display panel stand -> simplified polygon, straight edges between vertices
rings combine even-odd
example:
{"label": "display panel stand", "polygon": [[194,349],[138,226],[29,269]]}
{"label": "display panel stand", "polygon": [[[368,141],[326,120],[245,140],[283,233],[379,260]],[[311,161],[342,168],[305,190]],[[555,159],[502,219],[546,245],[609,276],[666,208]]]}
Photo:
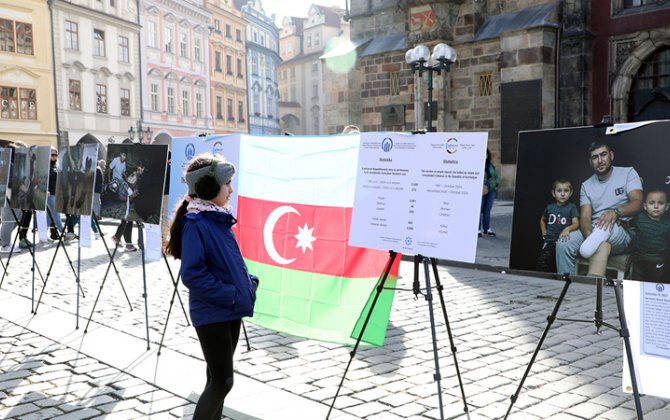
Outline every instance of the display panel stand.
{"label": "display panel stand", "polygon": [[[10,207],[14,220],[17,225],[17,231],[12,242],[12,245],[7,260],[6,264],[2,263],[3,270],[3,274],[0,280],[0,288],[1,288],[5,278],[8,273],[9,267],[16,245],[16,243],[20,235],[22,227],[20,226],[20,222],[13,208]],[[31,294],[31,313],[35,313],[34,288],[34,276],[36,269],[43,283],[45,283],[45,279],[41,272],[38,265],[35,260],[34,239],[34,233],[33,235],[33,245],[27,248],[31,254],[32,260],[31,270],[32,272],[32,285],[33,291]],[[33,215],[34,219],[34,211],[30,210]],[[9,200],[7,200],[7,204],[9,207]]]}
{"label": "display panel stand", "polygon": [[[146,277],[145,254],[145,249],[143,243],[143,225],[139,222],[129,222],[131,223],[135,223],[138,229],[138,240],[141,245],[140,248],[142,261],[143,285],[143,292],[142,296],[144,300],[145,312],[145,320],[146,336],[147,350],[150,350],[150,342],[148,320],[148,301]],[[84,331],[86,333],[90,324],[98,302],[111,268],[113,265],[118,275],[118,271],[114,263],[114,258],[118,250],[118,246],[115,246],[113,252],[109,255],[110,259],[93,306]],[[131,312],[133,309],[126,293]]]}
{"label": "display panel stand", "polygon": [[[58,243],[50,264],[47,273],[42,289],[35,308],[35,314],[39,307],[44,293],[58,254],[58,251],[62,248],[66,256],[66,258],[70,267],[73,272],[77,286],[78,292],[76,293],[81,293],[82,297],[85,298],[85,294],[81,286],[79,277],[80,269],[79,271],[80,262],[78,256],[78,267],[76,270],[63,241],[65,231],[59,232],[58,239]],[[50,211],[47,211],[51,224],[55,224],[55,220]],[[71,215],[67,215],[64,226],[67,226],[72,216]],[[76,327],[78,330],[78,320],[77,318]],[[77,313],[78,315],[79,309],[77,305]]]}
{"label": "display panel stand", "polygon": [[[438,275],[436,259],[416,255],[414,259],[414,274],[413,291],[415,296],[422,295],[419,278],[420,266],[423,262],[425,286],[425,298],[428,304],[435,366],[434,378],[436,382],[439,402],[440,419],[444,420],[444,415],[439,364],[437,340],[433,307],[433,298],[430,280],[430,274],[429,259],[432,267],[446,325],[456,372],[464,405],[464,412],[469,420],[469,411],[456,355],[456,348],[453,339],[442,292],[443,288]],[[347,373],[355,356],[372,314],[394,262],[398,255],[395,251],[389,251],[389,260],[378,282],[375,295],[355,344],[350,354],[350,358],[325,419],[329,419],[337,398],[344,382]]]}
{"label": "display panel stand", "polygon": [[[626,320],[622,295],[622,282],[618,280],[605,279],[601,278],[596,278],[596,308],[593,320],[561,318],[557,317],[560,307],[572,282],[570,275],[567,272],[562,278],[565,283],[552,312],[547,318],[547,324],[527,367],[523,375],[516,391],[510,398],[510,404],[504,418],[507,419],[522,389],[524,383],[551,327],[556,320],[561,321],[594,323],[598,334],[602,326],[618,331],[624,342],[631,379],[636,410],[638,420],[643,420],[643,413],[636,379],[636,375],[630,342],[630,336]],[[603,321],[602,302],[603,285],[605,281],[614,288],[617,306],[620,328]]]}

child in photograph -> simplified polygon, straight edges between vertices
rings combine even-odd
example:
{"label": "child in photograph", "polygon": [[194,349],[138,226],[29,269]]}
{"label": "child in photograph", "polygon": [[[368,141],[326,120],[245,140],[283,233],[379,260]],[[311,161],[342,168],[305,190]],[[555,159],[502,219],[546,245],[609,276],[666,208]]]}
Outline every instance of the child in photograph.
{"label": "child in photograph", "polygon": [[543,241],[542,249],[540,251],[537,262],[537,271],[556,273],[556,263],[555,250],[557,241],[562,240],[567,240],[571,232],[579,229],[579,212],[575,204],[569,201],[573,192],[572,186],[570,181],[563,179],[554,181],[551,193],[556,201],[547,205],[540,219],[540,225]]}
{"label": "child in photograph", "polygon": [[670,218],[665,216],[670,206],[666,192],[657,189],[646,192],[643,210],[631,223],[630,233],[633,239],[632,274],[633,279],[648,281],[668,281],[670,272],[666,267],[670,260]]}

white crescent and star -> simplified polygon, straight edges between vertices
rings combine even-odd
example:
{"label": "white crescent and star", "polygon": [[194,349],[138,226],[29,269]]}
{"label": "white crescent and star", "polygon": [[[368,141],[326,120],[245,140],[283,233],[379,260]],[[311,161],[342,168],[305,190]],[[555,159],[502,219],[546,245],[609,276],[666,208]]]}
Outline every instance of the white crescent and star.
{"label": "white crescent and star", "polygon": [[[287,265],[292,263],[296,260],[295,258],[289,259],[282,257],[277,251],[273,241],[273,232],[276,224],[281,217],[289,213],[300,214],[294,207],[286,205],[276,208],[270,213],[265,222],[263,229],[263,240],[266,251],[272,260],[281,265]],[[298,234],[293,236],[297,239],[296,248],[301,247],[304,254],[307,248],[313,250],[312,244],[316,239],[312,234],[314,228],[309,228],[306,222],[303,227],[298,226]]]}

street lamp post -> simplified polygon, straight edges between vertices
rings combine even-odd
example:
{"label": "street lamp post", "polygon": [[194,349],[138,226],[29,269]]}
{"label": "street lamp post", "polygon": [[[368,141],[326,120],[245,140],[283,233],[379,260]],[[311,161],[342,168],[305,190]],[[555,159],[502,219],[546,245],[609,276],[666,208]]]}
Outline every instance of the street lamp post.
{"label": "street lamp post", "polygon": [[137,130],[131,125],[128,131],[129,138],[132,142],[135,138],[135,134],[137,134],[137,139],[139,143],[144,143],[144,138],[146,135],[146,144],[151,140],[152,132],[151,128],[147,127],[145,131],[140,120],[138,120],[137,123]]}
{"label": "street lamp post", "polygon": [[412,49],[408,50],[405,55],[405,60],[410,65],[413,72],[421,78],[423,73],[427,72],[428,106],[427,132],[432,131],[432,102],[433,80],[433,71],[440,75],[442,71],[449,72],[451,64],[457,60],[456,50],[452,47],[443,43],[438,43],[433,49],[432,55],[427,45],[418,45]]}

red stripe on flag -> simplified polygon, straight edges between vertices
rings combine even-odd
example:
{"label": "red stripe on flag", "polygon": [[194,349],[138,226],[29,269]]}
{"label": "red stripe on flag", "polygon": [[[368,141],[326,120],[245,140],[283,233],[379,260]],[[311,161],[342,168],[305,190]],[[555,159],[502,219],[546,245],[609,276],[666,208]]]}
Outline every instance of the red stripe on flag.
{"label": "red stripe on flag", "polygon": [[[390,255],[386,252],[356,247],[352,247],[347,244],[352,212],[352,208],[303,205],[268,201],[238,196],[238,223],[236,231],[243,256],[251,260],[266,264],[298,270],[351,278],[378,277],[383,271]],[[272,241],[264,241],[263,230],[273,228],[267,225],[268,217],[274,212],[276,222],[272,233]],[[301,229],[303,230],[302,247],[296,237]],[[303,248],[308,242],[312,248],[307,247]],[[309,235],[309,229],[313,229]]]}

